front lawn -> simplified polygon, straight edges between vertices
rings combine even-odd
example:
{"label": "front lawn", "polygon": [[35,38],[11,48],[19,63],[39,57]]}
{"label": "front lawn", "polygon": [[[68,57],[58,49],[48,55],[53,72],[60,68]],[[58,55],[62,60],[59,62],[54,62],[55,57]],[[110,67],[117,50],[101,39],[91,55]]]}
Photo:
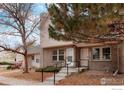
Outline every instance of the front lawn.
{"label": "front lawn", "polygon": [[[32,81],[41,82],[42,77],[40,72],[30,71],[30,73],[23,73],[22,71],[18,70],[13,70],[7,73],[4,73],[0,74],[2,76],[13,78],[24,80]],[[47,78],[52,76],[53,74],[54,73],[50,73],[46,72],[48,73],[44,72],[44,80],[48,79]]]}

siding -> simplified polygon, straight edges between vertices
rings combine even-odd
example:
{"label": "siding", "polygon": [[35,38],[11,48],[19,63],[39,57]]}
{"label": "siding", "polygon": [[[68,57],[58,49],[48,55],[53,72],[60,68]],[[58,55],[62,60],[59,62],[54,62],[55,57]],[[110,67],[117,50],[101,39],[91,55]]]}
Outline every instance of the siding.
{"label": "siding", "polygon": [[61,46],[73,44],[72,42],[58,41],[51,38],[49,37],[48,28],[50,23],[51,25],[50,16],[49,18],[48,14],[46,14],[42,16],[41,19],[41,23],[40,27],[41,33],[40,32],[41,40],[41,47],[43,48],[48,47]]}
{"label": "siding", "polygon": [[[28,62],[29,68],[33,68],[31,67],[36,68],[40,68],[40,55],[38,54],[33,54],[31,55],[28,55]],[[36,63],[36,59],[39,59],[39,63]],[[32,62],[32,55],[33,55],[34,56],[34,60]]]}

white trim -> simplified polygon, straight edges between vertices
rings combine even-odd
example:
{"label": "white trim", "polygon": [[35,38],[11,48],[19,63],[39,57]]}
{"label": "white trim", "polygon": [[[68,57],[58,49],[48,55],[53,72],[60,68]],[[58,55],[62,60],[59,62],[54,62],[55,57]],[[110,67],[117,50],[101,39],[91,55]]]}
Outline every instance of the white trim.
{"label": "white trim", "polygon": [[[56,62],[63,61],[65,60],[59,60],[59,56],[62,56],[62,54],[59,54],[59,51],[62,50],[64,51],[64,49],[54,49],[52,52],[52,61]],[[53,51],[57,51],[57,55],[53,55]],[[57,60],[53,60],[53,56],[57,56]],[[64,54],[63,55],[64,57]]]}
{"label": "white trim", "polygon": [[[111,51],[111,46],[102,46],[98,47],[93,47],[91,51],[91,55],[92,61],[108,61],[106,62],[111,61],[112,61],[112,59],[111,54],[112,56]],[[110,59],[103,59],[103,48],[110,48]],[[93,59],[93,57],[92,50],[96,48],[99,48],[100,52],[99,50],[100,54],[100,58],[98,59]]]}

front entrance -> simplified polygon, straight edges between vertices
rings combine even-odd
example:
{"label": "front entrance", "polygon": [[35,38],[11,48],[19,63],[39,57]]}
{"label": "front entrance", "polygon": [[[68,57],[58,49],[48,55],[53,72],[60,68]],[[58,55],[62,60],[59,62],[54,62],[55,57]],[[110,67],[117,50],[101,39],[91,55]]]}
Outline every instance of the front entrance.
{"label": "front entrance", "polygon": [[74,48],[67,48],[66,51],[66,63],[69,64],[70,68],[72,66],[73,68],[74,64]]}
{"label": "front entrance", "polygon": [[80,55],[81,53],[80,58],[80,65],[83,66],[88,66],[89,54],[89,49],[87,48],[81,48]]}

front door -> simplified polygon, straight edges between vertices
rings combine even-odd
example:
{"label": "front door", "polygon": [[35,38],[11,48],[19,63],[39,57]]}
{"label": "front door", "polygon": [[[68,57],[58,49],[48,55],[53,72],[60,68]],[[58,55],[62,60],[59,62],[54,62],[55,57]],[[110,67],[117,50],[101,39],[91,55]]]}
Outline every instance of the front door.
{"label": "front door", "polygon": [[81,60],[80,63],[81,61],[80,65],[83,66],[88,66],[89,54],[89,49],[87,48],[81,48],[80,55],[81,53],[81,57],[80,58]]}
{"label": "front door", "polygon": [[67,48],[66,51],[66,63],[70,65],[68,66],[74,66],[74,48]]}

